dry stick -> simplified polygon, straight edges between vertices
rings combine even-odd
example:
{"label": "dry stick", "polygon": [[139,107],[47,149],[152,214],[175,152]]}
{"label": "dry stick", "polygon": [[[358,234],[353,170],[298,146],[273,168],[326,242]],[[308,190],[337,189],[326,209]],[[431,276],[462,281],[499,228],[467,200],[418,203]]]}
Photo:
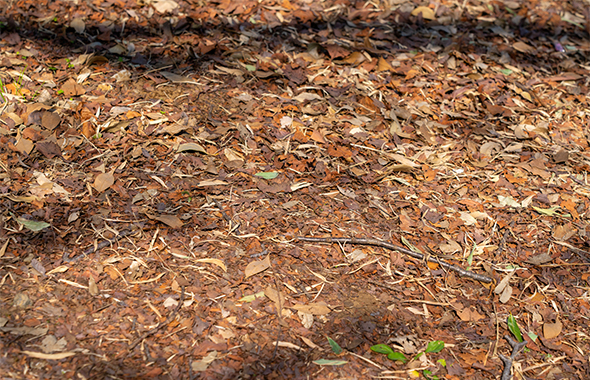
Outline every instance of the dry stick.
{"label": "dry stick", "polygon": [[70,258],[68,257],[68,253],[66,252],[63,257],[63,262],[73,262],[78,260],[100,250],[101,249],[111,245],[121,239],[125,237],[133,234],[138,231],[134,229],[127,229],[122,231],[117,235],[110,239],[107,239],[102,241],[96,245],[94,245],[87,249],[80,255]]}
{"label": "dry stick", "polygon": [[514,360],[524,346],[526,346],[526,341],[518,343],[513,340],[507,335],[503,337],[509,342],[509,343],[513,349],[512,353],[511,353],[510,357],[506,357],[501,354],[498,354],[499,358],[501,359],[505,366],[501,376],[501,380],[510,380],[512,376],[511,375],[511,368]]}
{"label": "dry stick", "polygon": [[298,237],[299,241],[313,242],[336,243],[367,245],[377,246],[391,250],[397,251],[418,259],[423,260],[426,258],[429,262],[437,263],[447,269],[452,270],[458,273],[462,276],[467,277],[486,283],[490,283],[493,281],[490,277],[465,270],[457,266],[448,263],[439,259],[430,256],[426,257],[425,255],[376,239],[352,238],[336,238],[328,237],[330,238],[308,237]]}
{"label": "dry stick", "polygon": [[173,320],[180,309],[184,301],[185,289],[184,284],[181,287],[181,292],[180,299],[175,309],[168,317],[165,321],[158,324],[157,326],[143,334],[143,335],[130,345],[128,351],[132,350],[142,341],[149,336],[153,334],[161,328],[169,323]]}

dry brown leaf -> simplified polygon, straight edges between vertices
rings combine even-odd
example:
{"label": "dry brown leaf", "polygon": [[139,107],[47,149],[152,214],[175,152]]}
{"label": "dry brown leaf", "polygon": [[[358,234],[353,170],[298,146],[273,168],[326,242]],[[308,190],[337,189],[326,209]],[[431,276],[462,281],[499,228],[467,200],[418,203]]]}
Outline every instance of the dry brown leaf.
{"label": "dry brown leaf", "polygon": [[502,293],[499,298],[499,301],[502,303],[506,303],[509,301],[513,291],[512,287],[508,285],[509,286],[506,286],[502,292]]}
{"label": "dry brown leaf", "polygon": [[8,244],[10,240],[8,238],[0,249],[0,257],[1,259],[4,255],[6,251]]}
{"label": "dry brown leaf", "polygon": [[64,83],[60,90],[63,91],[64,95],[68,97],[83,95],[85,93],[85,89],[73,79],[70,79]]}
{"label": "dry brown leaf", "polygon": [[202,180],[204,181],[200,181],[197,185],[199,187],[212,186],[225,185],[229,184],[227,182],[220,180]]}
{"label": "dry brown leaf", "polygon": [[546,340],[547,339],[552,339],[560,335],[563,326],[561,321],[560,321],[558,317],[555,322],[556,323],[545,323],[543,326],[543,334]]}
{"label": "dry brown leaf", "polygon": [[210,258],[205,258],[203,259],[198,259],[194,261],[197,262],[201,262],[213,264],[219,266],[222,270],[226,272],[227,270],[226,266],[225,265],[222,260]]}
{"label": "dry brown leaf", "polygon": [[146,214],[150,219],[157,220],[173,228],[179,228],[183,226],[183,223],[177,216],[173,215],[164,215],[166,214],[158,215],[151,215],[146,213]]}
{"label": "dry brown leaf", "polygon": [[320,143],[326,143],[326,141],[323,136],[318,130],[314,130],[312,133],[311,138],[313,140]]}
{"label": "dry brown leaf", "polygon": [[299,304],[292,307],[295,310],[314,315],[325,315],[331,312],[331,310],[327,305],[325,302],[319,302],[315,303],[311,303],[306,305]]}
{"label": "dry brown leaf", "polygon": [[79,34],[83,33],[85,29],[85,25],[84,21],[80,18],[74,18],[70,23],[70,27],[71,27]]}
{"label": "dry brown leaf", "polygon": [[194,151],[207,154],[207,151],[200,145],[196,143],[185,143],[178,146],[177,151],[178,152],[190,151]]}
{"label": "dry brown leaf", "polygon": [[428,20],[433,20],[435,19],[435,15],[434,10],[428,7],[424,6],[420,6],[416,8],[411,12],[411,15],[416,16],[419,14],[422,14],[422,18]]}
{"label": "dry brown leaf", "polygon": [[76,352],[67,352],[51,354],[47,354],[38,352],[24,351],[19,351],[22,353],[31,357],[32,357],[40,359],[55,360],[59,360],[76,355]]}
{"label": "dry brown leaf", "polygon": [[32,151],[34,147],[34,143],[32,141],[21,136],[20,129],[17,132],[17,142],[15,145],[16,149],[21,153],[26,153],[24,154],[29,155]]}
{"label": "dry brown leaf", "polygon": [[354,65],[360,64],[366,60],[366,57],[361,53],[357,51],[353,52],[349,55],[349,56],[342,60],[337,62],[338,63],[344,63]]}
{"label": "dry brown leaf", "polygon": [[393,69],[393,68],[383,57],[379,57],[378,63],[376,71],[378,72],[387,71],[392,71]]}
{"label": "dry brown leaf", "polygon": [[264,292],[267,297],[274,303],[277,310],[282,310],[284,306],[284,296],[275,288],[269,285],[265,290]]}
{"label": "dry brown leaf", "polygon": [[518,51],[524,53],[530,53],[535,51],[536,49],[533,47],[521,41],[519,41],[513,44],[513,48]]}
{"label": "dry brown leaf", "polygon": [[91,276],[89,279],[89,283],[88,288],[89,292],[92,296],[96,296],[98,293],[98,288],[93,277]]}
{"label": "dry brown leaf", "polygon": [[114,183],[114,170],[111,171],[111,172],[99,174],[95,179],[93,187],[100,193],[111,187]]}
{"label": "dry brown leaf", "polygon": [[264,271],[269,268],[271,264],[270,261],[270,255],[267,255],[263,260],[255,261],[252,262],[248,264],[245,270],[245,278],[248,278]]}
{"label": "dry brown leaf", "polygon": [[462,321],[469,322],[476,322],[485,318],[486,317],[478,312],[478,311],[466,308],[467,309],[460,310],[456,310],[456,312],[459,317]]}
{"label": "dry brown leaf", "polygon": [[505,288],[508,284],[510,280],[515,273],[515,271],[511,271],[500,281],[494,290],[494,293],[499,294],[503,292]]}

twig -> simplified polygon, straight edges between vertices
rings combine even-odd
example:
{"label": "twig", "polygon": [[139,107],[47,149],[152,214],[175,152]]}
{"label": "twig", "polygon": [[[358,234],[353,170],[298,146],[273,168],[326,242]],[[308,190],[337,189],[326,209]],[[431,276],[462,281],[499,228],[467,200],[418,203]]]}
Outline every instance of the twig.
{"label": "twig", "polygon": [[157,326],[143,334],[143,335],[131,344],[128,350],[129,351],[133,350],[139,343],[149,336],[153,334],[161,328],[169,323],[173,320],[180,309],[184,301],[185,290],[185,286],[181,284],[181,293],[179,301],[175,309],[168,317],[165,321],[158,324]]}
{"label": "twig", "polygon": [[312,242],[337,243],[367,245],[377,246],[391,250],[397,251],[418,259],[423,260],[425,259],[430,262],[437,263],[447,269],[452,270],[458,273],[462,276],[467,277],[486,283],[490,283],[493,281],[490,277],[465,270],[457,266],[453,265],[434,257],[430,256],[426,257],[425,255],[376,239],[339,238],[300,237],[297,239],[301,241]]}
{"label": "twig", "polygon": [[78,260],[100,250],[101,249],[111,245],[121,239],[125,237],[133,234],[137,232],[138,229],[130,228],[120,232],[119,234],[110,239],[104,240],[99,243],[88,248],[80,255],[70,258],[68,256],[68,251],[65,252],[62,260],[65,262],[73,262]]}
{"label": "twig", "polygon": [[509,342],[509,343],[513,349],[510,357],[506,357],[501,354],[498,354],[498,357],[501,359],[505,366],[501,376],[501,380],[510,380],[512,377],[511,372],[511,368],[514,360],[524,346],[526,346],[526,341],[518,343],[513,340],[507,335],[503,337]]}

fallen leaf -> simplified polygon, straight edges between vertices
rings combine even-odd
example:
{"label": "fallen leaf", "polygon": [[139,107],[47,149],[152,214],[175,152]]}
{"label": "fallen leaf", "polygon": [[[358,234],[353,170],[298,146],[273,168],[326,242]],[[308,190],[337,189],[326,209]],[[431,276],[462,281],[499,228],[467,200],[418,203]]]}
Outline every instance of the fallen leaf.
{"label": "fallen leaf", "polygon": [[562,322],[561,322],[558,317],[555,322],[556,323],[545,323],[543,326],[543,334],[545,338],[546,339],[552,339],[560,335],[563,325],[562,327]]}
{"label": "fallen leaf", "polygon": [[196,143],[185,143],[178,146],[177,151],[178,152],[190,151],[194,151],[203,153],[207,154],[207,151],[200,145]]}
{"label": "fallen leaf", "polygon": [[48,354],[36,352],[26,351],[19,351],[22,353],[31,357],[38,358],[38,359],[55,360],[59,360],[64,359],[68,357],[75,356],[77,352],[66,352],[54,354]]}
{"label": "fallen leaf", "polygon": [[104,191],[109,188],[114,184],[114,170],[111,171],[111,172],[99,174],[95,179],[94,186],[93,186],[99,193]]}
{"label": "fallen leaf", "polygon": [[173,215],[164,215],[166,214],[158,215],[153,215],[146,213],[146,216],[151,219],[160,221],[161,222],[173,228],[179,228],[183,226],[183,223],[177,216]]}
{"label": "fallen leaf", "polygon": [[298,304],[291,307],[295,310],[314,315],[325,315],[331,312],[331,310],[325,302],[318,302],[316,303],[311,303],[306,305]]}
{"label": "fallen leaf", "polygon": [[263,260],[255,261],[252,262],[248,264],[245,270],[245,278],[248,278],[257,274],[264,271],[269,268],[271,264],[270,261],[270,255],[267,255]]}
{"label": "fallen leaf", "polygon": [[425,6],[420,6],[416,8],[411,12],[411,15],[416,16],[421,13],[423,19],[430,20],[434,20],[435,18],[435,14],[433,9]]}
{"label": "fallen leaf", "polygon": [[227,270],[226,266],[225,265],[222,260],[211,258],[205,258],[201,259],[197,259],[193,261],[197,262],[201,262],[213,264],[219,266],[222,270],[226,272]]}

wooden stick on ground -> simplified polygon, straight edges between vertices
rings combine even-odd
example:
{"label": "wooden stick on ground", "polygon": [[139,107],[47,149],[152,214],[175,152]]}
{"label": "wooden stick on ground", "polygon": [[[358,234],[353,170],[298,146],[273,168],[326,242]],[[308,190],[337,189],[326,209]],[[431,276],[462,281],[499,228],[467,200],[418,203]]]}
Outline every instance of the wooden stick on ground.
{"label": "wooden stick on ground", "polygon": [[394,245],[377,239],[340,238],[298,237],[298,240],[308,242],[336,243],[366,245],[378,246],[383,248],[400,252],[421,260],[427,259],[430,262],[436,263],[449,270],[455,271],[462,276],[467,277],[486,283],[490,283],[493,281],[491,277],[471,272],[452,264],[450,264],[440,259],[429,256],[427,257],[424,255],[399,246]]}

